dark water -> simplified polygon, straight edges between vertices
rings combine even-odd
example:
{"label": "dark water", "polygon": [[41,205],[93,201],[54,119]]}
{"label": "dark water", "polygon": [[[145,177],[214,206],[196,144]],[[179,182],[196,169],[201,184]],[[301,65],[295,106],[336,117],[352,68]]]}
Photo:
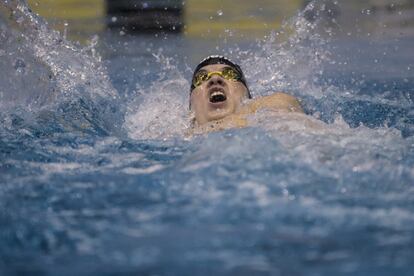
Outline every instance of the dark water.
{"label": "dark water", "polygon": [[[412,275],[414,271],[414,120],[413,101],[414,91],[412,37],[331,37],[318,20],[310,24],[300,13],[289,21],[284,28],[295,30],[284,43],[276,32],[263,41],[226,41],[221,44],[174,35],[164,36],[124,36],[117,33],[106,33],[88,47],[72,44],[48,28],[44,21],[20,6],[4,1],[0,21],[0,122],[0,275],[11,275],[334,275]],[[225,53],[240,62],[245,71],[254,96],[266,95],[274,91],[288,91],[301,99],[310,119],[281,116],[269,118],[259,113],[251,127],[224,131],[190,138],[184,135],[188,126],[188,80],[195,63],[204,56],[218,51]]]}

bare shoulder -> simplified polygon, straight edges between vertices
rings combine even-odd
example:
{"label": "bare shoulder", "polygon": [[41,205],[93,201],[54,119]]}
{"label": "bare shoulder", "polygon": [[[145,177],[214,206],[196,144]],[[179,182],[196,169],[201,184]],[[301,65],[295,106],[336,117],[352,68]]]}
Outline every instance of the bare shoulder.
{"label": "bare shoulder", "polygon": [[208,122],[200,126],[198,126],[194,127],[191,131],[187,133],[187,137],[195,134],[200,134],[224,130],[224,129],[239,128],[247,127],[248,125],[245,115],[246,114],[231,114],[221,119]]}
{"label": "bare shoulder", "polygon": [[297,98],[289,94],[282,92],[275,92],[275,93],[268,96],[265,96],[265,98],[271,98],[287,100],[291,100],[298,101]]}
{"label": "bare shoulder", "polygon": [[262,109],[271,109],[276,111],[280,111],[297,112],[303,113],[303,110],[297,98],[293,96],[286,93],[281,92],[277,92],[273,94],[256,99],[249,104],[252,112]]}

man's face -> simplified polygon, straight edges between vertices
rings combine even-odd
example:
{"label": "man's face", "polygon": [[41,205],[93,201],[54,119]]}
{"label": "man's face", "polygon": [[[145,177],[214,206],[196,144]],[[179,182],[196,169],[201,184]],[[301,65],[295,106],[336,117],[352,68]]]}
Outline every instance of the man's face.
{"label": "man's face", "polygon": [[[191,94],[191,109],[195,112],[195,116],[198,126],[210,121],[221,119],[231,114],[235,113],[240,106],[243,99],[247,98],[248,91],[245,85],[241,81],[228,80],[217,74],[213,74],[209,80],[205,81],[194,89]],[[222,71],[229,65],[218,64],[210,65],[203,67],[198,71],[204,70],[208,73],[213,72]]]}

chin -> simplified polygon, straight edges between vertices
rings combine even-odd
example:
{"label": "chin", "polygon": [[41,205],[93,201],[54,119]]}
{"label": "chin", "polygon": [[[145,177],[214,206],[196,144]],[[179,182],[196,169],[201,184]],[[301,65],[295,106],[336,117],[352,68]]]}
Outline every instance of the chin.
{"label": "chin", "polygon": [[208,117],[208,121],[210,121],[219,120],[224,118],[229,115],[233,114],[232,110],[228,108],[223,108],[225,109],[216,109],[209,112]]}

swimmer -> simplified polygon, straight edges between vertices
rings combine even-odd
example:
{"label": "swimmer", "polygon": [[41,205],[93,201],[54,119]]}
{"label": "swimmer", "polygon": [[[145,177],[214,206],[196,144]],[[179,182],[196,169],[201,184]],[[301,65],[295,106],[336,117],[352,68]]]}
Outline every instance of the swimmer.
{"label": "swimmer", "polygon": [[190,94],[190,110],[193,116],[192,120],[194,133],[199,133],[230,128],[239,128],[248,126],[247,117],[261,110],[266,110],[285,113],[289,112],[304,113],[299,101],[294,97],[285,93],[277,92],[271,95],[253,99],[250,92],[245,78],[240,66],[226,58],[221,56],[210,56],[203,60],[195,69],[192,80]]}

